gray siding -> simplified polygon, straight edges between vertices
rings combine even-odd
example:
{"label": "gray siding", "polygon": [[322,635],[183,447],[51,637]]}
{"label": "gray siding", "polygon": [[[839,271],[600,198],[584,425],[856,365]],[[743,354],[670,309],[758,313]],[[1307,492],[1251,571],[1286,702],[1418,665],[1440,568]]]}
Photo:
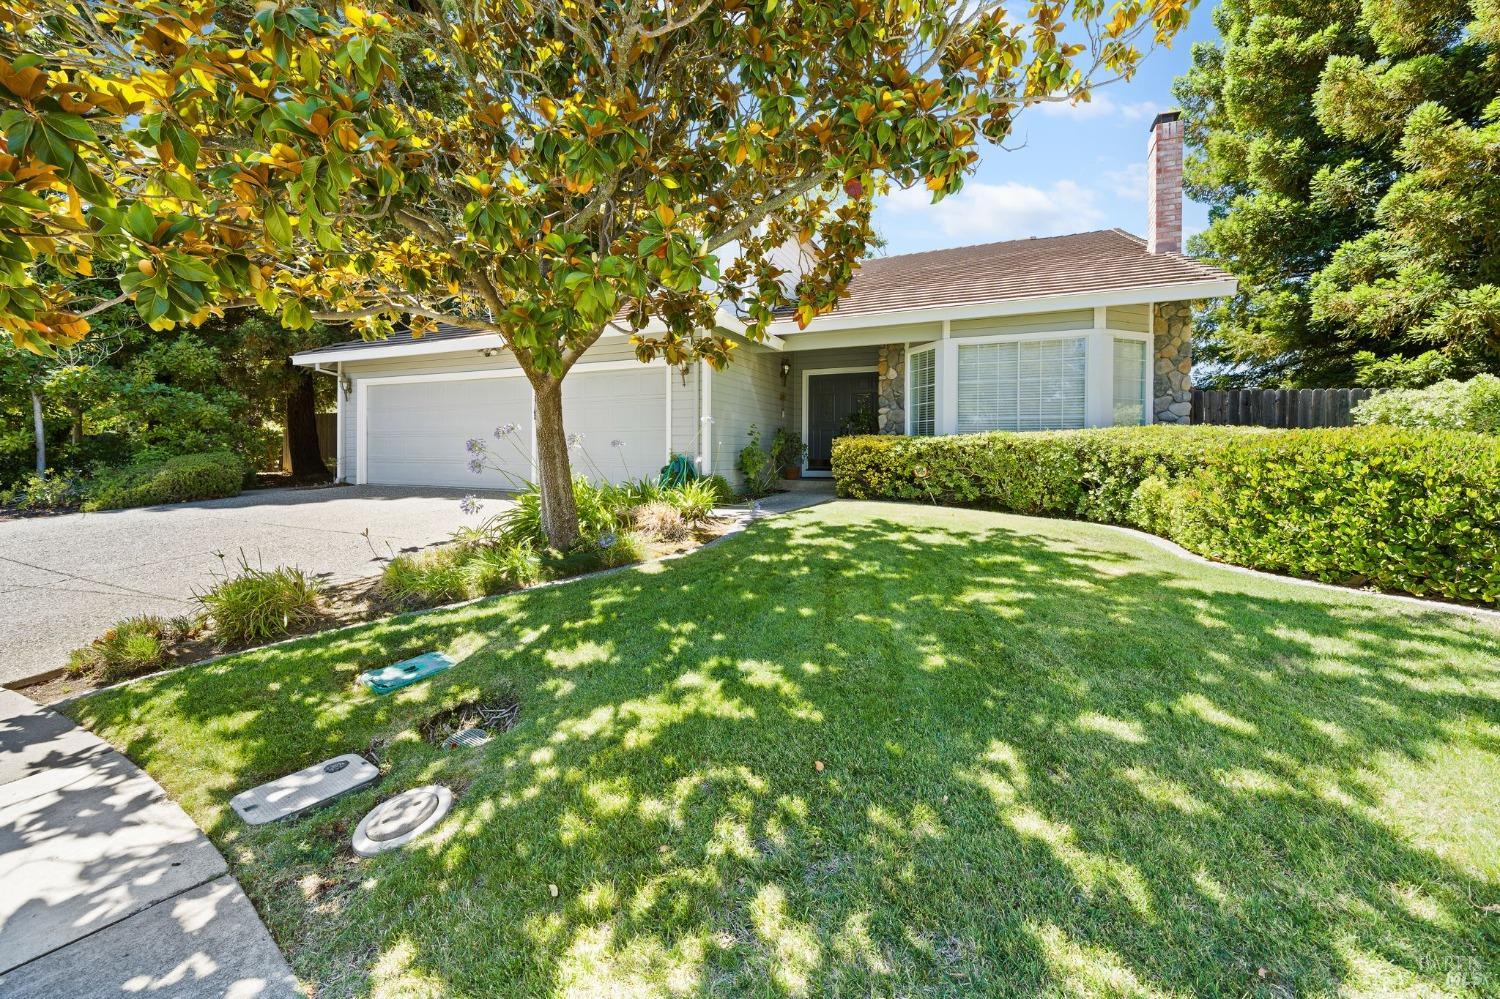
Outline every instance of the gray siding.
{"label": "gray siding", "polygon": [[1149,305],[1139,305],[1113,306],[1107,309],[1106,322],[1108,328],[1131,332],[1144,333],[1149,332]]}
{"label": "gray siding", "polygon": [[989,335],[1010,335],[1041,332],[1085,330],[1094,327],[1093,309],[1070,310],[953,321],[950,326],[950,335],[954,337],[965,337]]}
{"label": "gray siding", "polygon": [[711,471],[722,475],[738,485],[743,479],[735,466],[739,451],[747,445],[749,428],[753,423],[761,432],[763,446],[768,446],[777,428],[793,426],[784,419],[787,412],[780,376],[780,365],[784,355],[770,351],[758,352],[740,350],[734,352],[728,367],[709,375],[713,422],[709,431],[712,442]]}

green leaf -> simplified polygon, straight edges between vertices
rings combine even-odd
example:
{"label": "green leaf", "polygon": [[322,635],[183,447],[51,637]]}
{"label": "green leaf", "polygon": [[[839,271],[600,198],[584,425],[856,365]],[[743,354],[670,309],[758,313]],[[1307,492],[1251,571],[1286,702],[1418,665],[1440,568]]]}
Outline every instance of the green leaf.
{"label": "green leaf", "polygon": [[265,230],[267,234],[276,245],[283,249],[290,249],[292,242],[292,226],[289,218],[285,211],[276,202],[269,202],[264,213]]}

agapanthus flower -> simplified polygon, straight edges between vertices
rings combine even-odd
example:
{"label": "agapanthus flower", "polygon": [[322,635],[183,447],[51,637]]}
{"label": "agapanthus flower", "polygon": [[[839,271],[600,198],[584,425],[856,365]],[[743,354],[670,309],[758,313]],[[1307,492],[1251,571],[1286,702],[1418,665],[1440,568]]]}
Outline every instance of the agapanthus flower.
{"label": "agapanthus flower", "polygon": [[617,538],[615,534],[610,532],[605,532],[599,536],[597,544],[600,549],[607,549],[611,548],[615,545]]}
{"label": "agapanthus flower", "polygon": [[582,446],[584,438],[582,434],[574,433],[567,435],[566,441],[568,448],[572,448]]}
{"label": "agapanthus flower", "polygon": [[482,504],[477,497],[471,494],[464,497],[459,504],[461,512],[467,515],[474,515],[479,513],[482,508]]}
{"label": "agapanthus flower", "polygon": [[471,473],[477,474],[481,474],[484,468],[483,461],[479,458],[473,458],[468,464],[468,468]]}
{"label": "agapanthus flower", "polygon": [[611,447],[618,448],[623,448],[626,442],[620,439],[616,439],[611,441]]}
{"label": "agapanthus flower", "polygon": [[471,438],[466,441],[465,446],[466,450],[472,454],[477,454],[482,453],[485,449],[485,444],[480,438]]}
{"label": "agapanthus flower", "polygon": [[494,435],[496,439],[503,439],[515,433],[519,427],[514,423],[508,423],[495,428]]}

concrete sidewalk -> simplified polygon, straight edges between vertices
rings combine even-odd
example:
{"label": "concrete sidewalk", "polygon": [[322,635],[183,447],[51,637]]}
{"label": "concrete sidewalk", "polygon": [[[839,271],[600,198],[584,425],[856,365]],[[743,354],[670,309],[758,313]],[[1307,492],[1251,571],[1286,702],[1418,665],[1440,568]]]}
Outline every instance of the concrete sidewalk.
{"label": "concrete sidewalk", "polygon": [[253,997],[300,996],[294,976],[221,856],[185,814],[152,779],[97,738],[16,693],[0,689],[0,886],[0,996],[79,999],[132,994]]}

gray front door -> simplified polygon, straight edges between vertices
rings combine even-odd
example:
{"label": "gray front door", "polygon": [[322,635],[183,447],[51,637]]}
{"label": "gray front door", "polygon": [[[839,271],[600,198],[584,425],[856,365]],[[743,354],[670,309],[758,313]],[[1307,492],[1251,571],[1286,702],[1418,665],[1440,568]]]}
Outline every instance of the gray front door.
{"label": "gray front door", "polygon": [[807,466],[810,471],[827,471],[831,469],[831,450],[834,437],[853,432],[873,432],[877,395],[877,374],[872,372],[809,375],[806,405],[808,409],[808,449]]}

